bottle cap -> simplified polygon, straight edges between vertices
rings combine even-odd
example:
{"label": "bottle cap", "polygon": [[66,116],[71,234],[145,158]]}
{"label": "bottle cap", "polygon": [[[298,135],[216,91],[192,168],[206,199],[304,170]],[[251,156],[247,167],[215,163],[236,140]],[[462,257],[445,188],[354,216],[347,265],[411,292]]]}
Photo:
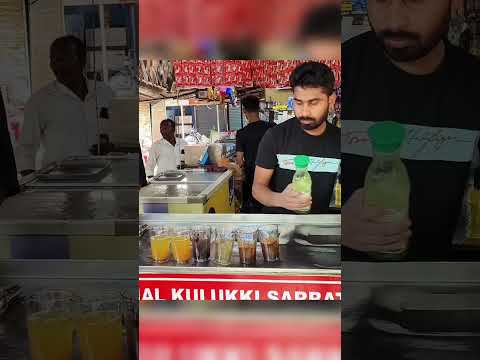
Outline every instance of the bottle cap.
{"label": "bottle cap", "polygon": [[295,166],[298,168],[304,169],[308,167],[310,160],[308,156],[302,155],[297,155],[294,159]]}
{"label": "bottle cap", "polygon": [[401,147],[405,137],[406,132],[404,126],[399,123],[391,121],[385,121],[383,122],[379,122],[369,127],[368,131],[368,135],[372,144],[373,150],[376,152],[386,153],[390,153],[394,152]]}

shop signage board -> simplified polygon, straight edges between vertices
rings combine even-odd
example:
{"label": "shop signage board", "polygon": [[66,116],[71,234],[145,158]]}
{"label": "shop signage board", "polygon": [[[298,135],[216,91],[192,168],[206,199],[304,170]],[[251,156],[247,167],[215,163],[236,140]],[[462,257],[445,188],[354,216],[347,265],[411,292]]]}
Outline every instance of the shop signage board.
{"label": "shop signage board", "polygon": [[142,317],[139,331],[140,347],[140,358],[144,360],[160,359],[165,360],[184,360],[197,359],[220,360],[246,359],[253,360],[341,360],[340,339],[340,319],[336,317],[312,320],[304,318],[286,319],[271,316],[267,318],[243,318],[237,315],[229,318],[171,318],[163,316],[161,318]]}
{"label": "shop signage board", "polygon": [[275,301],[287,301],[291,300],[304,301],[341,301],[341,275],[293,275],[271,274],[260,275],[242,274],[153,274],[140,274],[139,285],[139,301],[250,301],[254,300]]}

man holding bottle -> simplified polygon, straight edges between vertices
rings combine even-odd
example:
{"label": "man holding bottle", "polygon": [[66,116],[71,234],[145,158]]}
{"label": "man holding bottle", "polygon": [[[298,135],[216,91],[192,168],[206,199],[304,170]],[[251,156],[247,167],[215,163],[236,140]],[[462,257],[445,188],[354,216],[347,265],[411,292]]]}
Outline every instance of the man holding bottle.
{"label": "man holding bottle", "polygon": [[[478,103],[480,64],[474,57],[449,43],[447,37],[453,1],[447,0],[411,1],[394,0],[390,1],[368,1],[368,15],[372,31],[356,36],[342,45],[342,149],[343,197],[346,201],[342,208],[342,260],[372,260],[370,254],[403,252],[405,260],[442,260],[454,257],[453,242],[460,214],[479,128],[478,115]],[[372,124],[390,120],[405,126],[406,135],[401,154],[402,160],[406,167],[410,183],[409,210],[403,218],[395,221],[384,221],[393,208],[382,206],[367,206],[369,189],[367,171],[371,163],[371,144],[363,136]],[[382,195],[385,204],[400,193],[399,188],[393,188]]]}
{"label": "man holding bottle", "polygon": [[[334,92],[335,80],[334,75],[329,67],[321,63],[311,61],[298,66],[292,73],[290,77],[290,84],[293,90],[295,117],[267,131],[260,144],[257,157],[253,189],[253,196],[264,206],[263,213],[306,213],[308,208],[312,214],[328,213],[332,193],[340,161],[340,130],[327,122],[329,111],[333,111],[336,98]],[[301,186],[294,184],[294,174],[300,172],[305,176],[305,168],[311,178],[311,195],[302,194]],[[308,157],[308,165],[306,159],[302,155]]]}

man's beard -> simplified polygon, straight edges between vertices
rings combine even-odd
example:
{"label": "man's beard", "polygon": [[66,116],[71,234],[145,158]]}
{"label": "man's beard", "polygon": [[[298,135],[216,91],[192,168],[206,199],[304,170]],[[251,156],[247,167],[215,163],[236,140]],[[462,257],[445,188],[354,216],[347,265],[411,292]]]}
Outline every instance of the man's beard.
{"label": "man's beard", "polygon": [[[309,117],[299,117],[298,119],[301,127],[305,130],[314,130],[318,128],[326,121],[328,117],[328,112],[327,114],[323,116],[319,119],[317,120],[313,118]],[[306,124],[302,123],[302,121],[308,121],[311,123]]]}
{"label": "man's beard", "polygon": [[[420,59],[428,55],[442,40],[447,35],[449,20],[449,16],[430,37],[422,39],[421,35],[412,32],[402,31],[394,31],[386,30],[379,32],[375,32],[377,38],[385,52],[393,61],[400,62],[412,62]],[[409,44],[402,47],[394,47],[388,44],[388,40],[403,40]]]}

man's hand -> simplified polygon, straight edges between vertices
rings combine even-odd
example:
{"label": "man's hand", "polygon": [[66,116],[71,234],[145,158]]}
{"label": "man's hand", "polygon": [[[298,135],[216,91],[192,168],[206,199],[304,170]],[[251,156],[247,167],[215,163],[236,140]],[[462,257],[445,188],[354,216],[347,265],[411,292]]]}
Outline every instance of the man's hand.
{"label": "man's hand", "polygon": [[265,169],[256,165],[255,177],[252,192],[253,196],[262,204],[268,207],[278,207],[293,211],[300,211],[311,206],[312,200],[310,196],[294,191],[291,184],[290,184],[284,189],[282,193],[274,192],[268,186],[271,180],[273,173],[273,169]]}
{"label": "man's hand", "polygon": [[292,211],[296,211],[303,210],[311,206],[312,202],[312,198],[304,194],[294,191],[290,183],[279,196],[279,201],[278,206]]}
{"label": "man's hand", "polygon": [[386,222],[384,218],[389,213],[385,210],[365,207],[363,200],[364,193],[362,189],[358,189],[351,197],[342,208],[342,245],[346,246],[355,250],[365,252],[401,252],[407,248],[409,239],[411,235],[410,227],[411,223],[409,219],[396,223]]}

